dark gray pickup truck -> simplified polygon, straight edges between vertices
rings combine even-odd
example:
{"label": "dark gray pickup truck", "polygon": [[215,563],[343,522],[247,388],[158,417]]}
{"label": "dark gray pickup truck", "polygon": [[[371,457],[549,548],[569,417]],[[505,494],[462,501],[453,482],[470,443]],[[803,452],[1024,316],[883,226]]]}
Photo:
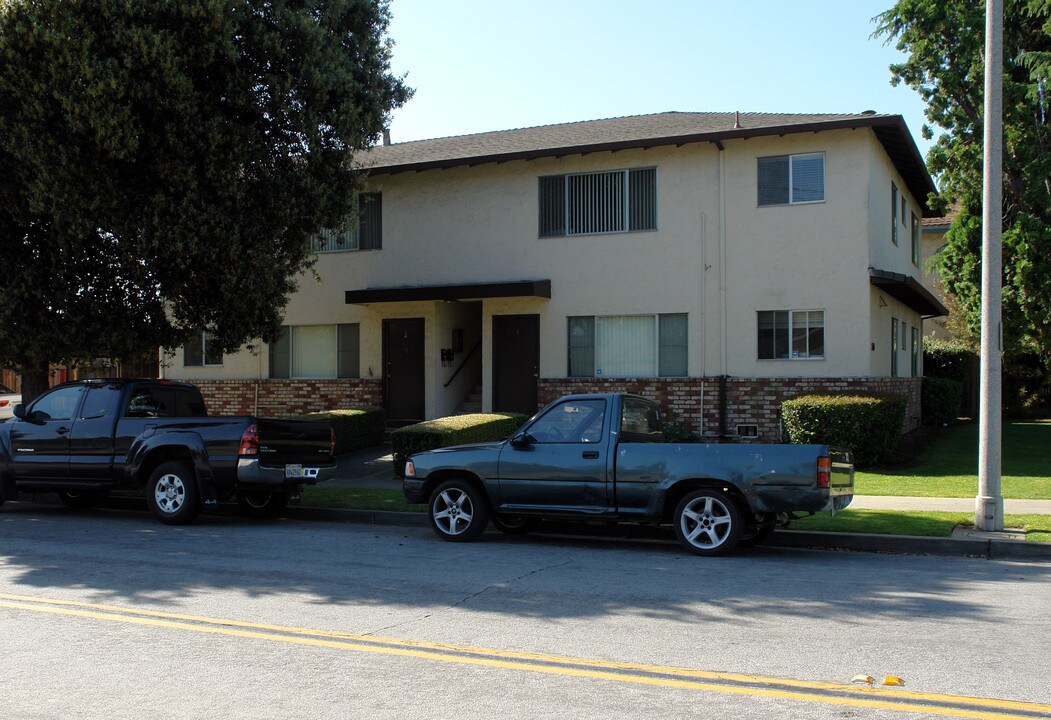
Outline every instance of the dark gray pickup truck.
{"label": "dark gray pickup truck", "polygon": [[26,406],[16,405],[13,418],[0,424],[0,502],[17,499],[19,492],[56,492],[66,505],[88,505],[115,487],[145,488],[147,505],[164,524],[189,523],[206,506],[235,496],[244,514],[262,518],[278,514],[302,485],[323,481],[335,473],[332,430],[328,422],[208,416],[200,393],[193,385],[162,380],[86,380],[58,385]]}
{"label": "dark gray pickup truck", "polygon": [[540,519],[595,520],[672,525],[683,547],[699,555],[725,554],[739,544],[758,542],[782,520],[801,514],[846,508],[853,496],[853,467],[849,453],[820,445],[756,444],[665,444],[658,404],[637,395],[568,395],[548,405],[506,441],[445,448],[416,454],[407,462],[403,490],[409,503],[428,503],[431,526],[439,537],[453,542],[475,539],[491,520],[501,530],[512,533],[528,532]]}

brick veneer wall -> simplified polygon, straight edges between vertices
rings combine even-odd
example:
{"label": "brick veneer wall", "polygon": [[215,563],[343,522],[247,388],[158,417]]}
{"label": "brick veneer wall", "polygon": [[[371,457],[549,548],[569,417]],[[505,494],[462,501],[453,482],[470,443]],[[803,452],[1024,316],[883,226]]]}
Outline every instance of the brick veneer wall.
{"label": "brick veneer wall", "polygon": [[[728,378],[726,384],[727,406],[727,433],[733,435],[740,424],[758,425],[759,438],[741,438],[761,442],[779,442],[781,437],[780,420],[780,404],[785,399],[805,394],[857,394],[898,395],[906,397],[907,404],[902,433],[919,428],[921,378]],[[539,400],[541,406],[565,394],[629,392],[658,400],[665,412],[694,432],[716,435],[719,429],[720,384],[718,378],[685,378],[673,379],[635,378],[542,378],[539,383]],[[701,421],[703,387],[703,426]]]}
{"label": "brick veneer wall", "polygon": [[367,405],[382,406],[382,380],[375,379],[302,380],[291,379],[264,379],[258,380],[187,380],[200,388],[210,415],[256,415],[256,389],[258,385],[258,412],[260,416],[278,417],[334,409],[343,409]]}

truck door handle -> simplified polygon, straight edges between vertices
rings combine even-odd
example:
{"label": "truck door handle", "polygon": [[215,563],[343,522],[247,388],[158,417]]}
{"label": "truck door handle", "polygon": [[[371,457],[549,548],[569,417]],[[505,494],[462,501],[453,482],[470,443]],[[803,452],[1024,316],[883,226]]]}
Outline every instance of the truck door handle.
{"label": "truck door handle", "polygon": [[60,435],[63,435],[68,433],[69,432],[69,428],[65,427],[60,427],[56,429],[56,433]]}
{"label": "truck door handle", "polygon": [[598,451],[584,451],[581,456],[585,459],[596,459],[600,456]]}

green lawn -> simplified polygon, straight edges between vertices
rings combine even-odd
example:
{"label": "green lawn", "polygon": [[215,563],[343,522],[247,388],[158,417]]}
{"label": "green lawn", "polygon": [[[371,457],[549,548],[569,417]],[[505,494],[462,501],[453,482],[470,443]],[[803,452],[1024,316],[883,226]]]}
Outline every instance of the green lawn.
{"label": "green lawn", "polygon": [[[861,495],[888,495],[946,497],[974,497],[977,491],[978,441],[978,423],[969,423],[939,430],[929,444],[913,458],[903,458],[903,467],[891,470],[857,471],[855,493]],[[1051,420],[1005,422],[1003,426],[1002,467],[1003,476],[1002,493],[1005,498],[1022,499],[1051,499]]]}
{"label": "green lawn", "polygon": [[[833,518],[828,512],[792,522],[789,529],[796,530],[846,532],[939,537],[949,537],[955,526],[973,527],[974,513],[870,510],[854,510],[848,509],[837,513]],[[1051,515],[1005,515],[1005,527],[1021,529],[1026,532],[1026,541],[1051,542]]]}

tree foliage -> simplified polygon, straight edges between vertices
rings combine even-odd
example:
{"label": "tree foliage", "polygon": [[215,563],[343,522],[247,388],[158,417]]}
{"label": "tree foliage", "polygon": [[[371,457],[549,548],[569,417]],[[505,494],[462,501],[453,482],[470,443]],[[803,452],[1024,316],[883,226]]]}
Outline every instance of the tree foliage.
{"label": "tree foliage", "polygon": [[[891,66],[894,85],[902,81],[917,91],[927,103],[926,118],[947,131],[940,135],[926,158],[931,171],[938,175],[942,204],[961,207],[948,233],[938,267],[947,289],[958,299],[973,333],[980,327],[985,5],[967,0],[902,0],[876,18],[878,35],[885,36],[908,56],[905,62]],[[1051,113],[1051,0],[1006,0],[1004,14],[1003,153],[1003,315],[1007,356],[1035,353],[1051,365]],[[924,127],[925,138],[933,135],[930,125]]]}
{"label": "tree foliage", "polygon": [[354,168],[354,153],[376,142],[392,111],[412,93],[391,71],[387,0],[284,0],[264,3],[247,0],[0,0],[0,250],[9,270],[0,299],[0,364],[17,367],[35,384],[49,362],[137,355],[149,348],[176,346],[198,329],[209,329],[226,352],[255,337],[272,340],[298,274],[310,269],[307,239],[321,229],[349,223],[362,174]]}

